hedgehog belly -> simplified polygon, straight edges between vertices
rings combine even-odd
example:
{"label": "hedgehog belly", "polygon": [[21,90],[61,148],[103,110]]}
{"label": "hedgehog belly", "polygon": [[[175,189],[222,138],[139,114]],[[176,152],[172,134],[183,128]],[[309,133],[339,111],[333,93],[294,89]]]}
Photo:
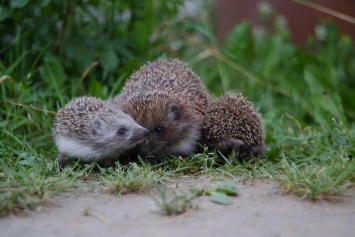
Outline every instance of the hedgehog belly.
{"label": "hedgehog belly", "polygon": [[102,152],[100,152],[94,149],[86,144],[82,144],[78,139],[67,137],[68,136],[58,134],[55,139],[55,142],[57,146],[59,152],[65,154],[70,157],[74,157],[79,158],[84,161],[98,161],[102,159]]}

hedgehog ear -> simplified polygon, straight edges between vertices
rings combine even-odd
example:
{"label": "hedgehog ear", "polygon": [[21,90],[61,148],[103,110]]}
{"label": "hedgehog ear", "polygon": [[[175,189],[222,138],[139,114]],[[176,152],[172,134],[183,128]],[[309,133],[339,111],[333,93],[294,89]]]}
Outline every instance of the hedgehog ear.
{"label": "hedgehog ear", "polygon": [[102,121],[99,117],[95,117],[92,123],[93,129],[93,133],[94,135],[98,134],[102,126]]}
{"label": "hedgehog ear", "polygon": [[169,114],[169,118],[170,117],[173,119],[177,119],[179,115],[179,111],[178,106],[174,103],[172,103],[168,105]]}

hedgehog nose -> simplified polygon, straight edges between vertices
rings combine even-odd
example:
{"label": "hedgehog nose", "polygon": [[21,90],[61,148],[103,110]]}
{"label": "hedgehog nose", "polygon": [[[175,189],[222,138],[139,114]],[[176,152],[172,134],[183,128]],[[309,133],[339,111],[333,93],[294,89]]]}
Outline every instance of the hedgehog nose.
{"label": "hedgehog nose", "polygon": [[150,130],[147,130],[144,132],[144,136],[148,136],[152,133],[151,132]]}

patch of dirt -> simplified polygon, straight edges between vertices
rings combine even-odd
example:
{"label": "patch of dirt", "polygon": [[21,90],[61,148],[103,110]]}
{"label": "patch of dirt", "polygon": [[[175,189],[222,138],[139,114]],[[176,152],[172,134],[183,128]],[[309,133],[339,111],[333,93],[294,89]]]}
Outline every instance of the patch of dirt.
{"label": "patch of dirt", "polygon": [[[83,236],[87,237],[122,236],[128,237],[143,236],[190,236],[194,234],[200,236],[327,236],[352,236],[355,231],[355,195],[350,195],[342,202],[335,203],[327,202],[312,202],[300,199],[291,195],[282,195],[280,190],[276,184],[271,182],[258,182],[253,184],[237,184],[240,194],[233,199],[233,205],[225,206],[211,202],[208,197],[200,197],[196,199],[197,209],[192,209],[181,215],[171,217],[163,214],[151,194],[129,194],[122,196],[115,196],[102,190],[92,189],[80,189],[72,190],[54,198],[48,203],[42,206],[41,212],[32,214],[28,217],[9,217],[0,219],[1,236],[7,237],[14,236]],[[204,178],[192,178],[185,177],[176,182],[172,182],[169,188],[173,189],[178,188],[183,189],[192,184],[199,186],[212,183]]]}

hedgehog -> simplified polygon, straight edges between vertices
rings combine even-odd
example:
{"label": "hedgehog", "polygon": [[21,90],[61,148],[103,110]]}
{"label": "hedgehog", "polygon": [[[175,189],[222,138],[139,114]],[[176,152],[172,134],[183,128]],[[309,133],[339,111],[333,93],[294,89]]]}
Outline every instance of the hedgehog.
{"label": "hedgehog", "polygon": [[145,65],[133,74],[126,83],[119,95],[107,102],[129,114],[142,126],[150,130],[151,134],[148,139],[141,143],[131,150],[129,154],[136,156],[145,156],[163,157],[180,156],[185,157],[191,154],[195,149],[203,134],[202,133],[209,96],[200,79],[186,64],[177,59],[158,59]]}
{"label": "hedgehog", "polygon": [[220,152],[224,155],[229,155],[234,151],[236,158],[262,157],[265,152],[263,125],[261,115],[254,107],[254,105],[240,94],[226,93],[224,96],[211,102],[207,109],[205,129],[205,139],[208,147]]}
{"label": "hedgehog", "polygon": [[108,161],[112,161],[118,158],[125,151],[133,147],[137,144],[143,141],[149,136],[150,131],[140,125],[129,115],[118,109],[110,108],[104,101],[93,97],[86,96],[75,98],[71,101],[63,108],[58,111],[54,120],[53,127],[53,136],[59,153],[57,161],[60,166],[64,165],[69,157],[75,157],[82,161],[91,162]]}

